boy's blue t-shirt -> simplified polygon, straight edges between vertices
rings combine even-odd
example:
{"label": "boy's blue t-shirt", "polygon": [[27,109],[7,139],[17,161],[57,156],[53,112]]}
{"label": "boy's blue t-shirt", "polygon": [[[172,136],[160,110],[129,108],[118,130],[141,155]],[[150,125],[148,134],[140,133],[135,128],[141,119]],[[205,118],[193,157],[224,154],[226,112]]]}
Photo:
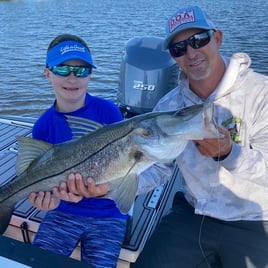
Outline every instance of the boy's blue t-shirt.
{"label": "boy's blue t-shirt", "polygon": [[[122,116],[120,110],[113,102],[86,94],[85,106],[71,113],[64,113],[58,112],[55,108],[55,104],[48,109],[34,124],[32,132],[33,138],[45,141],[54,144],[61,143],[72,139],[72,133],[64,115],[69,115],[81,117],[96,121],[97,122],[103,124],[110,124],[122,120]],[[56,210],[72,214],[90,217],[101,218],[124,218],[128,216],[121,214],[114,201],[110,199],[100,198],[84,198],[79,202],[77,203],[62,201]]]}

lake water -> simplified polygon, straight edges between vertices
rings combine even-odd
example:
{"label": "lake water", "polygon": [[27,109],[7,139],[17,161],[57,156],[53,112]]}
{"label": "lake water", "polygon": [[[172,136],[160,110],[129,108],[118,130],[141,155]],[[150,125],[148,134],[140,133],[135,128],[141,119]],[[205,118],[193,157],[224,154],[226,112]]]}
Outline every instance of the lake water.
{"label": "lake water", "polygon": [[177,8],[186,4],[197,4],[205,9],[213,20],[224,33],[224,42],[222,48],[222,52],[228,55],[234,52],[247,52],[251,57],[253,61],[252,67],[261,73],[268,74],[268,23],[267,16],[268,2],[264,0],[213,0],[199,1],[165,0],[53,0],[19,0],[15,1],[0,1],[0,20],[1,24],[0,53],[0,114],[5,114],[34,117],[38,116],[51,105],[54,99],[54,94],[50,85],[43,76],[43,71],[47,46],[53,38],[59,34],[66,33],[76,34],[86,40],[90,47],[96,67],[88,87],[91,94],[116,101],[122,51],[126,42],[133,37],[151,36],[164,37],[166,20]]}

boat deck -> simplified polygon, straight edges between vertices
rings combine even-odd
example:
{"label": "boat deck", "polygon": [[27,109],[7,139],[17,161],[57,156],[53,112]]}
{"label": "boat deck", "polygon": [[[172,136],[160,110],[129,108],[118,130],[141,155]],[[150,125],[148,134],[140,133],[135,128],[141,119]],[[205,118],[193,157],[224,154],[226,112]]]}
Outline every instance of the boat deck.
{"label": "boat deck", "polygon": [[[178,184],[179,177],[176,170],[174,174],[166,184],[157,188],[153,191],[147,194],[138,196],[135,202],[128,225],[128,231],[121,251],[117,268],[129,267],[131,263],[135,261],[155,226],[170,207],[175,193],[178,189]],[[31,137],[31,130],[34,120],[32,119],[13,117],[8,117],[0,116],[0,186],[15,178],[16,174],[15,166],[17,155],[17,149],[16,136],[27,136]],[[10,224],[4,235],[5,236],[30,244],[38,228],[40,222],[45,215],[45,211],[40,211],[31,206],[26,198],[16,205],[15,210],[11,219]],[[71,257],[79,260],[79,247],[77,247]]]}

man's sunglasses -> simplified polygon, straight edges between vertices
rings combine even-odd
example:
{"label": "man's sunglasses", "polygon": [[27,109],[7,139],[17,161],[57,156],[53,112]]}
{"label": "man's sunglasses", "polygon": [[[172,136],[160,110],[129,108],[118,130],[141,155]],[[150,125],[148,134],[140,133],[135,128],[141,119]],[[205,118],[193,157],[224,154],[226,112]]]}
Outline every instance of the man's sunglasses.
{"label": "man's sunglasses", "polygon": [[214,32],[214,30],[208,30],[197,33],[191,36],[187,39],[183,41],[180,41],[169,46],[169,50],[170,54],[174,57],[179,57],[183,56],[186,52],[187,51],[187,47],[189,44],[192,48],[197,49],[201,48],[208,44],[209,43]]}
{"label": "man's sunglasses", "polygon": [[56,75],[65,77],[69,76],[71,72],[73,72],[75,76],[75,77],[84,78],[88,76],[92,72],[92,68],[90,67],[76,66],[60,65],[58,66],[48,67],[50,71],[54,73]]}

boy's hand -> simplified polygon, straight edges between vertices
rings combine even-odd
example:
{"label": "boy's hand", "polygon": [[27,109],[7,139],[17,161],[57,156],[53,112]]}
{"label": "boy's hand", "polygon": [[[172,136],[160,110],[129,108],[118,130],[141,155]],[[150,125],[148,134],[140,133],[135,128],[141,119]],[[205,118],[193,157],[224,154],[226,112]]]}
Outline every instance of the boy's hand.
{"label": "boy's hand", "polygon": [[70,174],[66,183],[67,183],[68,190],[72,193],[76,195],[87,197],[97,197],[105,195],[108,192],[109,188],[108,183],[107,183],[96,185],[95,182],[91,176],[87,180],[87,185],[85,185],[82,177],[81,174],[77,173],[75,174]]}

